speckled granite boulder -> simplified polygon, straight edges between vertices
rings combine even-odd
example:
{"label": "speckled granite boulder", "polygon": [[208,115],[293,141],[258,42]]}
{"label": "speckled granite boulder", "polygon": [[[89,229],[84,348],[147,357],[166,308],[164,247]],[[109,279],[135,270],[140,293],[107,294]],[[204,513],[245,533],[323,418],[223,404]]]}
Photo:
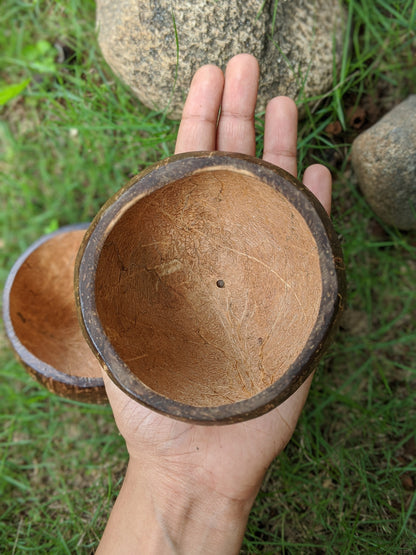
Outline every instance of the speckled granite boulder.
{"label": "speckled granite boulder", "polygon": [[267,102],[271,97],[282,94],[296,98],[301,94],[308,97],[322,93],[331,88],[334,59],[334,36],[336,43],[336,57],[339,62],[342,48],[344,13],[338,0],[278,0],[191,0],[97,0],[97,18],[98,40],[105,59],[111,67],[146,106],[162,110],[168,109],[170,117],[179,118],[193,73],[204,63],[213,63],[223,68],[234,54],[248,52],[256,56],[261,66],[258,110],[264,109]]}
{"label": "speckled granite boulder", "polygon": [[364,195],[376,214],[386,223],[403,230],[416,229],[416,95],[411,95],[407,99],[397,106],[373,126],[355,139],[352,150],[352,163],[360,187]]}

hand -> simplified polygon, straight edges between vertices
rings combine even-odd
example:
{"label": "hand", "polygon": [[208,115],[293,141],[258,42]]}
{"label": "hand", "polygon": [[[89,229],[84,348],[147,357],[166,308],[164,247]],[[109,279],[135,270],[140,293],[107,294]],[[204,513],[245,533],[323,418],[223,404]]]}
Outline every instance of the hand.
{"label": "hand", "polygon": [[[106,388],[118,428],[125,439],[130,458],[126,479],[100,546],[100,553],[110,553],[112,546],[120,550],[122,538],[126,541],[127,525],[133,517],[137,519],[129,547],[140,546],[143,552],[171,552],[175,548],[182,553],[213,552],[231,553],[239,549],[249,512],[268,466],[283,449],[292,435],[307,396],[312,378],[308,379],[285,403],[263,416],[243,423],[221,426],[200,426],[176,421],[147,409],[128,397],[105,376]],[[242,54],[230,59],[224,76],[219,67],[208,65],[198,70],[193,78],[177,136],[176,153],[199,150],[220,150],[255,155],[254,111],[256,102],[259,71],[257,61],[250,55]],[[277,97],[270,101],[266,109],[263,158],[296,175],[297,109],[293,101],[285,97]],[[331,178],[329,171],[320,164],[308,168],[304,175],[304,183],[318,198],[329,213],[330,208]]]}

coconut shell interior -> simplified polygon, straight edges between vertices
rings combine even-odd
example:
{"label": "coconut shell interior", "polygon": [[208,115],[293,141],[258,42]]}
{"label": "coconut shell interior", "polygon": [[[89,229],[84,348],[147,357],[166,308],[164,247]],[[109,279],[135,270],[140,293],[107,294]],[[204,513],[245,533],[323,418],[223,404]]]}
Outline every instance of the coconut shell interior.
{"label": "coconut shell interior", "polygon": [[74,289],[74,268],[76,255],[85,233],[85,228],[56,234],[45,240],[26,257],[15,273],[8,300],[10,321],[13,329],[14,346],[17,353],[32,374],[54,392],[69,397],[80,398],[92,396],[89,400],[96,401],[105,400],[105,396],[103,384],[94,392],[79,391],[91,385],[88,379],[93,379],[93,385],[97,386],[96,382],[102,379],[100,365],[90,349],[82,334],[76,311]]}
{"label": "coconut shell interior", "polygon": [[[198,407],[210,407],[237,402],[254,396],[278,380],[294,362],[304,348],[317,320],[322,294],[322,284],[318,246],[304,218],[284,195],[252,175],[217,168],[182,178],[142,198],[130,206],[115,223],[102,248],[95,277],[95,299],[98,315],[106,335],[118,354],[136,376],[152,390],[170,399]],[[81,362],[91,361],[90,371],[94,373],[95,363],[75,332],[75,314],[69,310],[70,302],[63,299],[61,312],[55,314],[52,305],[42,321],[41,329],[25,332],[28,343],[41,332],[46,342],[38,347],[56,363],[67,357],[49,337],[66,318],[69,324],[60,331],[66,344],[79,344],[79,355],[71,361],[70,372],[78,372]],[[43,294],[59,289],[58,281],[69,278],[69,271],[56,264],[51,277],[42,289]],[[42,304],[36,293],[32,295],[30,313],[22,311],[24,302],[15,302],[16,320],[32,318]]]}

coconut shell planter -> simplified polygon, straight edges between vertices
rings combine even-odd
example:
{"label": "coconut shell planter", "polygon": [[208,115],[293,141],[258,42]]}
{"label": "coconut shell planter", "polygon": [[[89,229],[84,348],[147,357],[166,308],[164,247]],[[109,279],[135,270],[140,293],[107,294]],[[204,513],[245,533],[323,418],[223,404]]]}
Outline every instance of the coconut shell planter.
{"label": "coconut shell planter", "polygon": [[[75,290],[65,306],[71,311],[71,323],[39,307],[30,314],[38,313],[37,329],[55,330],[30,335],[25,326],[25,296],[30,290],[30,278],[23,275],[16,286],[20,270],[13,269],[8,282],[6,328],[15,350],[33,375],[33,360],[16,349],[15,339],[49,370],[48,377],[42,380],[52,391],[57,371],[79,376],[102,392],[98,361],[116,385],[136,401],[171,417],[198,423],[232,423],[262,415],[288,398],[315,368],[331,338],[342,308],[345,284],[341,250],[335,232],[322,206],[302,184],[280,168],[251,157],[217,152],[201,152],[174,156],[154,165],[134,178],[102,207],[85,234],[69,247],[51,245],[50,260],[56,260],[56,251],[74,269],[74,251],[78,251],[75,267]],[[49,281],[47,264],[36,269],[37,279]],[[47,289],[57,295],[55,278]],[[77,311],[80,326],[73,319]],[[59,357],[48,357],[58,351]],[[82,344],[80,328],[85,338]]]}

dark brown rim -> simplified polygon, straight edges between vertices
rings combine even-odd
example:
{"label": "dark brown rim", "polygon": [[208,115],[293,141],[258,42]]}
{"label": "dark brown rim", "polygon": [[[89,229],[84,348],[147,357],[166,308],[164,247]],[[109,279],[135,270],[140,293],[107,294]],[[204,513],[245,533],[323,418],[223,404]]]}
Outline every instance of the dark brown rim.
{"label": "dark brown rim", "polygon": [[50,390],[55,391],[52,382],[59,382],[77,390],[82,392],[78,399],[88,398],[88,390],[104,388],[104,383],[102,378],[95,378],[70,375],[60,371],[37,357],[22,344],[15,331],[12,321],[10,311],[10,296],[15,278],[21,267],[28,257],[43,244],[58,235],[74,231],[88,229],[90,223],[82,223],[65,226],[49,234],[43,236],[37,240],[29,247],[21,255],[14,264],[10,271],[5,284],[3,295],[3,316],[5,327],[5,331],[9,341],[19,360],[32,376]]}
{"label": "dark brown rim", "polygon": [[[215,423],[233,423],[260,416],[283,402],[299,387],[315,368],[330,340],[343,306],[345,279],[341,247],[331,222],[322,205],[306,187],[284,170],[254,157],[232,153],[216,152],[193,152],[172,156],[148,168],[134,178],[108,201],[97,214],[85,236],[80,248],[75,266],[75,289],[78,314],[85,337],[110,378],[127,394],[147,407],[178,419],[204,424]],[[189,176],[207,168],[230,168],[254,176],[283,194],[302,215],[317,243],[321,245],[320,264],[322,279],[325,285],[317,321],[306,345],[296,360],[280,379],[262,392],[246,400],[215,407],[196,407],[172,400],[155,392],[134,376],[112,346],[105,333],[98,316],[95,301],[94,277],[102,247],[115,222],[139,199],[176,180]]]}

